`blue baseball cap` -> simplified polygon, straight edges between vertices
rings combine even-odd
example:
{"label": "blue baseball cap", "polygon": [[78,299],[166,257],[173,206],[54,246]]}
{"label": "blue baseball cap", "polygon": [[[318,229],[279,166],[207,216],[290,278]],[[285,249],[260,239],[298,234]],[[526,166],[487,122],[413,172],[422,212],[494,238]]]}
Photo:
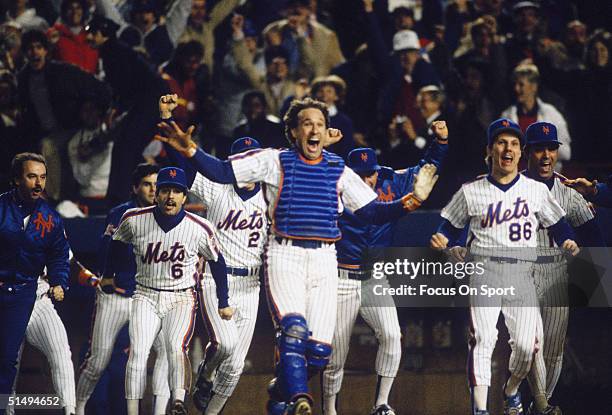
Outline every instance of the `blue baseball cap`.
{"label": "blue baseball cap", "polygon": [[176,187],[182,189],[186,194],[188,191],[188,186],[187,188],[185,173],[183,169],[176,167],[167,167],[159,170],[157,177],[157,189],[167,186]]}
{"label": "blue baseball cap", "polygon": [[487,130],[487,137],[488,145],[491,146],[499,134],[503,133],[511,133],[515,135],[520,139],[521,143],[523,142],[523,134],[518,124],[511,120],[506,118],[500,118],[500,119],[493,121],[489,126]]}
{"label": "blue baseball cap", "polygon": [[377,171],[381,168],[377,161],[377,157],[374,149],[370,148],[363,148],[357,148],[351,151],[348,156],[348,166],[357,173]]}
{"label": "blue baseball cap", "polygon": [[557,129],[554,124],[546,122],[537,122],[530,125],[526,130],[525,135],[526,145],[531,146],[537,146],[556,145],[557,147],[562,144],[557,137]]}
{"label": "blue baseball cap", "polygon": [[230,151],[232,155],[253,149],[261,148],[260,143],[256,139],[249,137],[242,137],[237,139],[232,143]]}

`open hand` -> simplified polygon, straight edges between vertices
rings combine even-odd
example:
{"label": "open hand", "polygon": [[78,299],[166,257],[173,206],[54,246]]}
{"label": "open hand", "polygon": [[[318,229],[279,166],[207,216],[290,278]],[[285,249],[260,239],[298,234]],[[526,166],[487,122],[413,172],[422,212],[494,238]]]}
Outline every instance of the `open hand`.
{"label": "open hand", "polygon": [[573,180],[569,179],[564,181],[563,184],[576,190],[582,195],[586,197],[594,196],[596,193],[596,186],[597,182],[595,181],[591,182],[584,178],[573,179]]}
{"label": "open hand", "polygon": [[180,128],[176,122],[172,121],[170,123],[164,122],[159,123],[158,126],[162,131],[164,135],[156,134],[154,137],[155,139],[168,144],[185,157],[190,158],[195,154],[197,147],[192,138],[193,131],[195,130],[195,126],[190,126],[185,132]]}
{"label": "open hand", "polygon": [[425,164],[419,171],[415,177],[414,188],[413,193],[419,200],[424,201],[427,199],[439,177],[439,176],[435,174],[437,170],[436,166],[432,164]]}

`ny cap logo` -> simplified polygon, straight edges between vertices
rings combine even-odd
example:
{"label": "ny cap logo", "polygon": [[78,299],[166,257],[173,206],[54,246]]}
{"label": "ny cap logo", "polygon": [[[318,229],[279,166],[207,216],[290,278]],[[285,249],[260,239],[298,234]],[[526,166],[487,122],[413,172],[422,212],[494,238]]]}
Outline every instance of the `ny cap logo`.
{"label": "ny cap logo", "polygon": [[550,131],[549,127],[547,126],[543,126],[542,128],[542,132],[543,131],[545,135],[548,135]]}
{"label": "ny cap logo", "polygon": [[169,175],[173,178],[175,178],[177,174],[176,171],[177,170],[172,169],[174,170],[170,170]]}
{"label": "ny cap logo", "polygon": [[248,138],[244,140],[244,144],[247,146],[250,146],[252,144],[252,140],[249,138]]}
{"label": "ny cap logo", "polygon": [[504,127],[508,127],[509,126],[509,122],[507,120],[503,120],[502,123],[502,124]]}
{"label": "ny cap logo", "polygon": [[363,162],[367,162],[368,158],[368,157],[367,153],[361,153],[360,157]]}

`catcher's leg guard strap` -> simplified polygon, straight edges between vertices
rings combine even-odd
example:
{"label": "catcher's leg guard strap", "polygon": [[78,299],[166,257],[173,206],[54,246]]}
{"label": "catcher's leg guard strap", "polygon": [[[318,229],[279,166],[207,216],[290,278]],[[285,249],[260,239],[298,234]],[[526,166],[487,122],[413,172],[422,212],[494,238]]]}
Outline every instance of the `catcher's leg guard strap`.
{"label": "catcher's leg guard strap", "polygon": [[307,324],[303,316],[294,314],[284,316],[281,320],[280,325],[281,332],[278,340],[279,358],[276,370],[277,376],[277,385],[285,401],[289,402],[294,396],[308,393],[307,377],[306,346],[309,335]]}
{"label": "catcher's leg guard strap", "polygon": [[320,370],[324,368],[328,364],[331,355],[332,349],[331,345],[324,343],[319,342],[313,339],[309,339],[307,343],[306,349],[306,353],[307,361],[309,369]]}

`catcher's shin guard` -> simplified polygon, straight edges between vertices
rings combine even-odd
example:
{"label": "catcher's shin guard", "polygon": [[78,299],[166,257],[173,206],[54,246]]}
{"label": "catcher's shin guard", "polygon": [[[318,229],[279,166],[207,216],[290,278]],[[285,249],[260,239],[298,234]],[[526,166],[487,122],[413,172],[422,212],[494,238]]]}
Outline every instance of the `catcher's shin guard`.
{"label": "catcher's shin guard", "polygon": [[285,315],[280,323],[281,332],[277,339],[279,355],[276,370],[276,388],[284,402],[290,402],[296,400],[299,396],[308,395],[308,383],[307,363],[305,355],[307,342],[309,335],[308,327],[303,316],[297,314]]}

